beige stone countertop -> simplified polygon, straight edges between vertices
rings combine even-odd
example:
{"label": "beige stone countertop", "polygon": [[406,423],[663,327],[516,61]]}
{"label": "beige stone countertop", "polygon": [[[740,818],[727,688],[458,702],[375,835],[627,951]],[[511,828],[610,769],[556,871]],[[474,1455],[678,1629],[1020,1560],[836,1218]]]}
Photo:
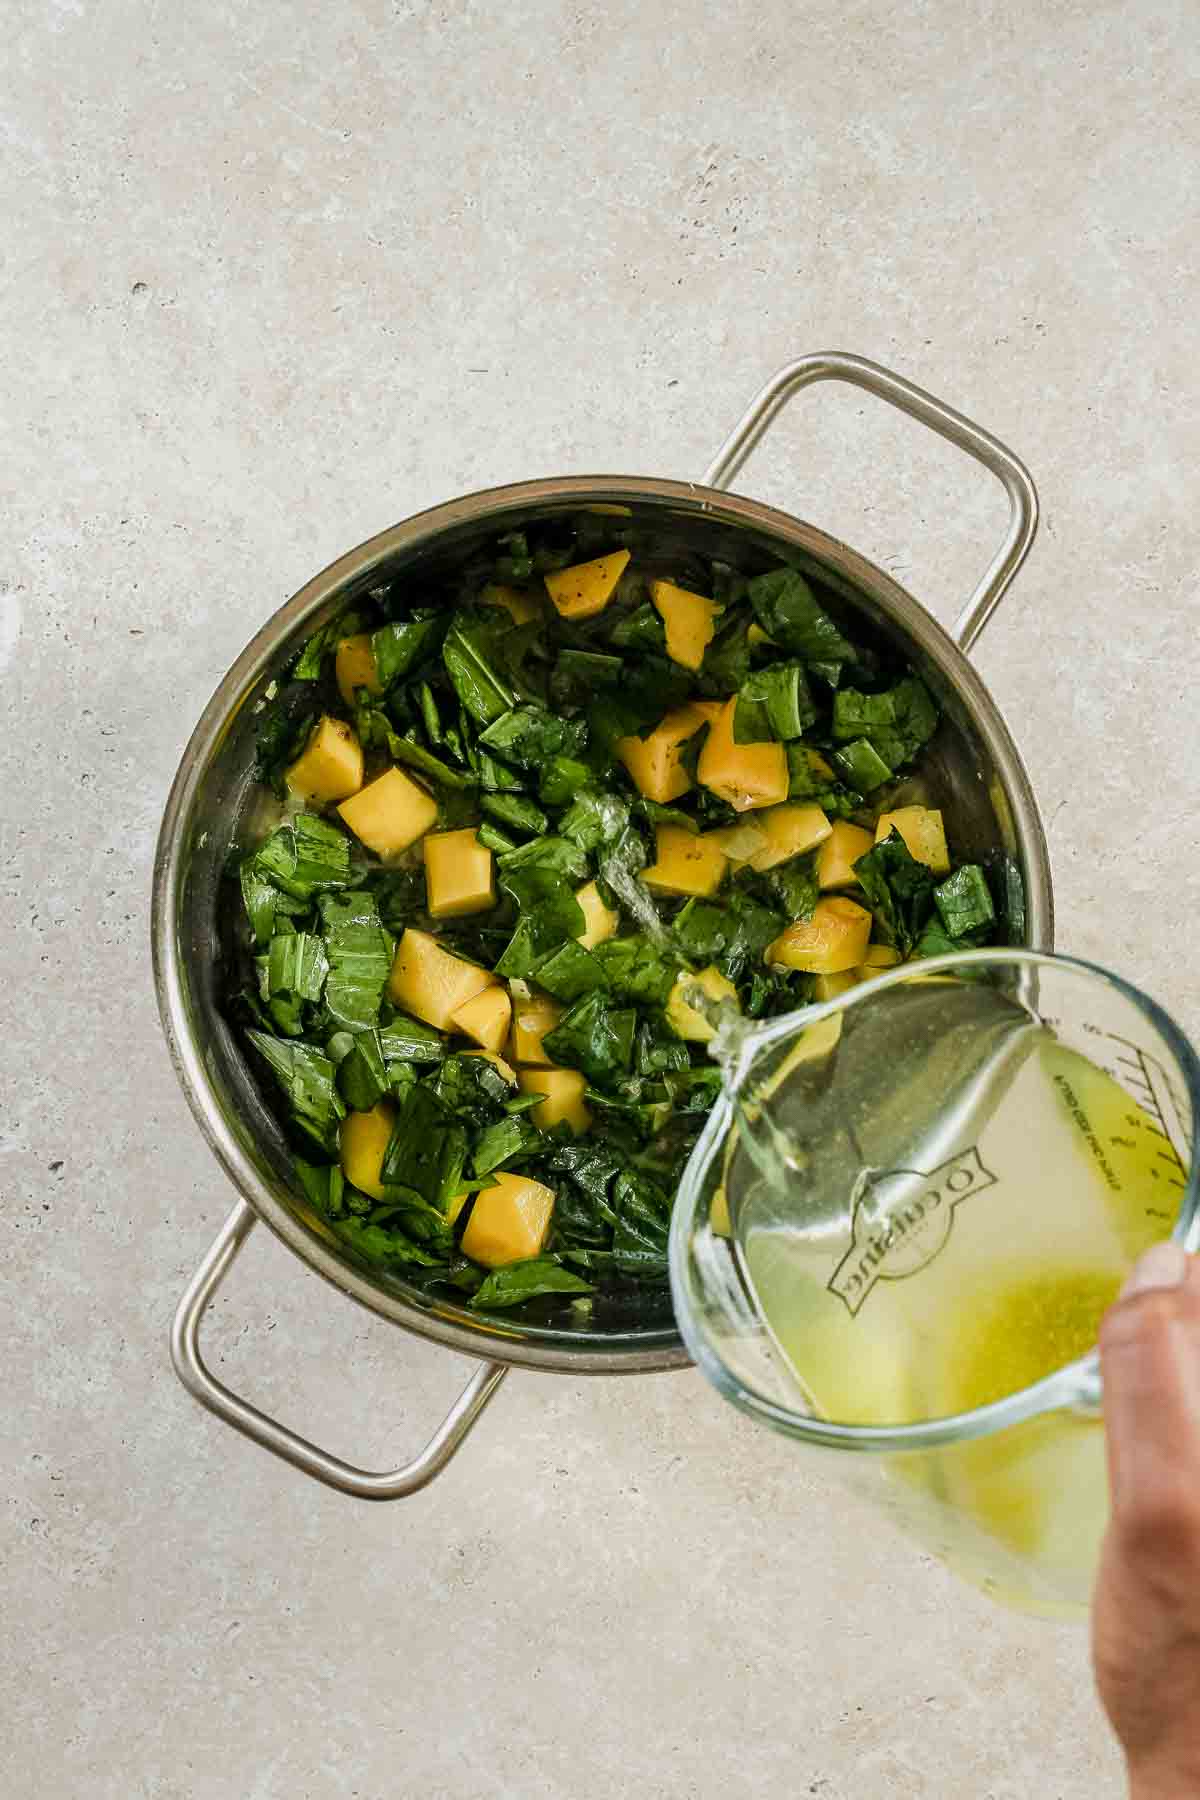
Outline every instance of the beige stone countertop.
{"label": "beige stone countertop", "polygon": [[[452,1469],[411,1501],[369,1509],[318,1488],[219,1425],[184,1396],[166,1355],[172,1308],[233,1197],[188,1115],[162,1046],[151,991],[146,914],[154,834],[182,746],[217,680],[266,615],[336,553],[438,498],[527,475],[604,470],[697,476],[764,377],[799,352],[843,347],[892,365],[999,433],[1029,461],[1045,506],[1039,542],[977,656],[1030,768],[1051,838],[1061,945],[1118,966],[1200,1028],[1197,696],[1200,38],[1185,2],[734,0],[729,4],[262,0],[11,0],[4,33],[0,623],[0,1208],[6,1401],[0,1414],[0,1791],[7,1800],[763,1800],[1114,1800],[1123,1782],[1092,1694],[1085,1633],[995,1613],[687,1372],[618,1382],[514,1374]],[[995,547],[1004,504],[987,475],[864,396],[824,387],[799,399],[739,485],[846,537],[949,619]],[[259,1232],[220,1298],[209,1340],[218,1371],[336,1450],[382,1465],[417,1445],[467,1366],[352,1306]]]}

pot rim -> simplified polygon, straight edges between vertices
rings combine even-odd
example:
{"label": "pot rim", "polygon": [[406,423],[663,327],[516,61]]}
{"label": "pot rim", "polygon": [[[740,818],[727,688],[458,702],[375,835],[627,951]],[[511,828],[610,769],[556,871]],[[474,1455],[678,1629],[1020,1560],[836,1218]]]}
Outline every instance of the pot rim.
{"label": "pot rim", "polygon": [[349,583],[361,584],[396,556],[428,545],[443,532],[495,514],[498,527],[506,514],[530,512],[556,505],[655,503],[717,518],[800,549],[829,564],[876,603],[941,671],[963,700],[991,755],[1011,809],[1014,834],[1025,860],[1028,945],[1037,950],[1053,949],[1053,908],[1047,843],[1029,778],[1002,716],[981,678],[945,628],[885,571],[821,529],[764,503],[697,483],[652,477],[598,475],[549,477],[480,490],[430,507],[370,537],[310,579],[264,623],[218,684],[185,746],[164,810],[155,853],[151,913],[151,939],[157,1007],[175,1072],[201,1132],[234,1186],[275,1235],[340,1292],[394,1323],[464,1354],[527,1368],[581,1374],[639,1373],[685,1367],[691,1360],[676,1328],[577,1335],[567,1344],[560,1329],[506,1326],[495,1320],[464,1321],[457,1308],[422,1310],[376,1284],[302,1223],[255,1167],[226,1123],[188,1016],[176,922],[188,848],[187,828],[200,783],[227,730],[277,656],[280,643],[341,595]]}

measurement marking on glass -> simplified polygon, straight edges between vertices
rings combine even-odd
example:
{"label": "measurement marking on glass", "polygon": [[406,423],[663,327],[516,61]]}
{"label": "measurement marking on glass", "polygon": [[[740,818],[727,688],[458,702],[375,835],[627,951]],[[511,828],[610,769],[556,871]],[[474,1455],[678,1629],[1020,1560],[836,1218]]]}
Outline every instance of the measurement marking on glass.
{"label": "measurement marking on glass", "polygon": [[1176,1119],[1180,1117],[1178,1104],[1170,1082],[1160,1064],[1137,1044],[1109,1031],[1105,1036],[1130,1054],[1117,1054],[1114,1059],[1117,1064],[1130,1071],[1130,1085],[1136,1086],[1145,1096],[1144,1109],[1156,1123],[1150,1127],[1164,1138],[1168,1149],[1155,1151],[1156,1158],[1170,1163],[1181,1186],[1187,1172],[1171,1130],[1163,1103],[1164,1097]]}

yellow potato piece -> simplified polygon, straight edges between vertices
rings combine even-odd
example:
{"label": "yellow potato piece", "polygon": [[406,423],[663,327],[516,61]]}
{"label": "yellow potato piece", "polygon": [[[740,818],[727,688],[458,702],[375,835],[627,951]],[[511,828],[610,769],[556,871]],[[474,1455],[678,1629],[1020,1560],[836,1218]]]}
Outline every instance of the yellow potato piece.
{"label": "yellow potato piece", "polygon": [[714,842],[718,843],[731,862],[740,865],[748,863],[767,847],[768,837],[761,821],[770,816],[768,812],[748,815],[732,825],[719,828],[707,834]]}
{"label": "yellow potato piece", "polygon": [[688,791],[693,783],[681,763],[683,746],[709,723],[708,708],[702,703],[690,702],[668,713],[656,728],[644,737],[628,736],[616,740],[615,750],[642,796],[661,804],[668,804]]}
{"label": "yellow potato piece", "polygon": [[437,806],[430,795],[399,768],[391,768],[337,808],[342,819],[366,847],[383,859],[395,856],[412,845],[437,821]]}
{"label": "yellow potato piece", "polygon": [[772,742],[735,743],[733,733],[734,715],[737,702],[735,696],[727,701],[711,726],[698,758],[698,780],[740,812],[779,804],[788,798],[789,774],[784,745]]}
{"label": "yellow potato piece", "polygon": [[659,892],[684,896],[709,896],[719,889],[728,868],[728,859],[720,845],[704,834],[694,834],[681,827],[657,826],[656,831],[656,862],[641,872],[640,878],[646,885]]}
{"label": "yellow potato piece", "polygon": [[350,636],[339,643],[335,655],[335,676],[339,691],[347,706],[354,706],[356,689],[365,689],[375,696],[383,691],[378,675],[369,633],[361,633]]}
{"label": "yellow potato piece", "polygon": [[722,609],[719,603],[663,580],[655,580],[650,583],[651,600],[665,623],[667,656],[676,663],[696,671],[700,669],[705,652],[715,633],[715,622]]}
{"label": "yellow potato piece", "polygon": [[503,1172],[498,1174],[494,1185],[480,1190],[461,1240],[461,1248],[467,1256],[489,1268],[497,1268],[538,1255],[545,1243],[555,1202],[554,1191],[527,1176]]}
{"label": "yellow potato piece", "polygon": [[452,1016],[452,1026],[454,1030],[470,1037],[484,1049],[498,1053],[506,1040],[512,1016],[512,1003],[506,990],[497,984],[487,988],[456,1010]]}
{"label": "yellow potato piece", "polygon": [[749,858],[752,869],[761,872],[810,850],[831,836],[831,823],[821,807],[809,804],[792,803],[765,810],[757,815],[755,822],[762,827],[766,840],[762,848]]}
{"label": "yellow potato piece", "polygon": [[323,804],[346,800],[362,788],[364,765],[362,748],[352,728],[343,721],[326,715],[319,720],[309,737],[303,752],[288,770],[286,778],[289,789],[301,800]]}
{"label": "yellow potato piece", "polygon": [[822,1002],[832,999],[853,988],[862,978],[858,970],[853,970],[827,974],[818,974],[813,978],[812,997],[815,1002]]}
{"label": "yellow potato piece", "polygon": [[768,948],[764,960],[768,963],[820,974],[834,974],[855,969],[862,963],[873,923],[871,913],[847,898],[834,897],[819,901],[810,919],[793,922]]}
{"label": "yellow potato piece", "polygon": [[453,831],[427,834],[422,841],[429,914],[435,918],[457,918],[490,909],[496,902],[492,851],[478,843],[475,828],[469,827]]}
{"label": "yellow potato piece", "polygon": [[585,929],[575,939],[586,949],[592,949],[613,936],[619,928],[619,914],[605,904],[595,882],[590,882],[576,891],[575,897],[585,916]]}
{"label": "yellow potato piece", "polygon": [[501,1055],[489,1049],[480,1048],[467,1051],[463,1053],[468,1056],[485,1058],[497,1071],[510,1086],[517,1086],[517,1073]]}
{"label": "yellow potato piece", "polygon": [[667,1019],[679,1037],[691,1042],[706,1043],[714,1039],[716,1031],[703,1014],[688,1003],[684,997],[685,991],[689,986],[698,985],[712,1000],[737,1002],[737,989],[715,966],[711,965],[697,974],[681,973],[675,982],[667,1001],[665,1009]]}
{"label": "yellow potato piece", "polygon": [[340,1159],[345,1179],[359,1190],[377,1199],[383,1198],[385,1190],[380,1178],[382,1163],[395,1119],[395,1107],[389,1100],[381,1100],[368,1111],[350,1111],[342,1121],[339,1129]]}
{"label": "yellow potato piece", "polygon": [[485,585],[480,594],[480,599],[483,604],[503,607],[509,613],[515,625],[523,625],[541,617],[541,609],[535,596],[526,591],[507,585],[494,583]]}
{"label": "yellow potato piece", "polygon": [[819,752],[809,747],[804,747],[804,755],[811,774],[816,777],[833,782],[836,778],[833,768]]}
{"label": "yellow potato piece", "polygon": [[584,1101],[585,1080],[582,1074],[574,1070],[553,1068],[522,1068],[517,1076],[521,1092],[543,1094],[544,1100],[530,1109],[534,1123],[540,1128],[548,1130],[555,1124],[565,1121],[576,1135],[584,1134],[590,1127],[592,1120]]}
{"label": "yellow potato piece", "polygon": [[445,951],[430,934],[410,927],[403,932],[397,947],[387,986],[388,996],[395,1005],[441,1030],[450,1031],[455,1012],[495,982],[492,974]]}
{"label": "yellow potato piece", "polygon": [[915,804],[879,815],[874,841],[880,842],[887,838],[894,828],[899,833],[914,860],[924,863],[936,874],[949,873],[950,865],[942,812]]}
{"label": "yellow potato piece", "polygon": [[873,974],[899,964],[902,960],[899,950],[892,946],[881,944],[868,944],[863,960],[862,967]]}
{"label": "yellow potato piece", "polygon": [[823,891],[858,884],[858,878],[852,865],[872,848],[874,840],[870,832],[844,820],[836,820],[822,844],[817,859],[817,874],[819,886]]}
{"label": "yellow potato piece", "polygon": [[563,617],[571,619],[586,619],[603,611],[630,559],[629,550],[622,550],[544,576],[545,585],[552,602]]}
{"label": "yellow potato piece", "polygon": [[564,1009],[553,1000],[543,997],[514,999],[511,1040],[512,1055],[517,1063],[552,1066],[552,1060],[545,1050],[542,1038],[560,1022]]}

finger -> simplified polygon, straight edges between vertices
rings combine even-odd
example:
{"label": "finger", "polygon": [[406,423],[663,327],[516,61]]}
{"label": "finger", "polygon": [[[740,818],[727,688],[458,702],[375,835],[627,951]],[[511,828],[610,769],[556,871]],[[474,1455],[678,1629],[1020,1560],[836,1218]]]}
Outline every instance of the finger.
{"label": "finger", "polygon": [[1143,1260],[1102,1325],[1100,1341],[1109,1463],[1115,1521],[1140,1536],[1176,1540],[1180,1533],[1200,1532],[1200,1268],[1176,1246],[1160,1245]]}

